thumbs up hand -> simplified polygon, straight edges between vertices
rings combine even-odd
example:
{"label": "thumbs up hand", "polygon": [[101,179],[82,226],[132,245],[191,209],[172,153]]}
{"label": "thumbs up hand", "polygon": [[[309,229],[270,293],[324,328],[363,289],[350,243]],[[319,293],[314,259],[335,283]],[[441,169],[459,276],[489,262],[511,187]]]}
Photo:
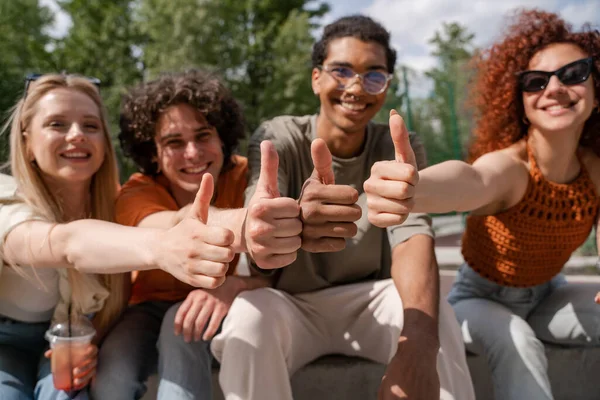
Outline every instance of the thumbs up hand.
{"label": "thumbs up hand", "polygon": [[205,288],[216,288],[224,282],[229,263],[233,260],[235,253],[232,247],[234,236],[233,232],[229,229],[207,225],[208,212],[214,189],[214,183],[212,175],[208,173],[203,175],[201,184],[194,201],[184,218],[177,224],[164,232],[157,242],[158,246],[155,250],[155,264],[181,281],[193,286]]}
{"label": "thumbs up hand", "polygon": [[255,192],[248,204],[244,230],[245,247],[252,259],[262,269],[274,269],[283,267],[292,263],[297,258],[297,252],[301,244],[300,234],[302,230],[302,223],[299,218],[299,206],[295,200],[287,197],[281,197],[278,188],[278,166],[279,160],[277,152],[273,144],[266,140],[261,143],[261,162],[260,173]]}
{"label": "thumbs up hand", "polygon": [[403,223],[414,206],[414,200],[415,188],[418,182],[419,178],[415,154],[410,144],[409,135],[403,120],[396,111],[392,109],[389,121],[390,131],[395,151],[395,161],[381,161],[374,164],[371,170],[371,175],[363,186],[367,195],[368,215],[369,220],[372,224],[382,228]]}
{"label": "thumbs up hand", "polygon": [[332,156],[325,142],[321,139],[315,139],[311,146],[311,151],[314,167],[311,177],[304,182],[299,201],[301,211],[301,217],[304,224],[302,232],[302,249],[313,253],[341,251],[346,245],[345,239],[356,235],[357,229],[355,222],[362,216],[362,210],[356,203],[358,199],[358,194],[357,190],[347,185],[336,185],[332,168]]}

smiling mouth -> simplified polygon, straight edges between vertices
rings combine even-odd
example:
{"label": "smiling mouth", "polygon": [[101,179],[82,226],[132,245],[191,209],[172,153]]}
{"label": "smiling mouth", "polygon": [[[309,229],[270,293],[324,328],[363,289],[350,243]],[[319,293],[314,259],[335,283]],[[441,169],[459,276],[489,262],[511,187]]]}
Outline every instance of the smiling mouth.
{"label": "smiling mouth", "polygon": [[557,111],[565,109],[571,109],[578,103],[576,102],[572,102],[563,105],[559,104],[546,107],[543,107],[542,110],[551,112],[553,111]]}
{"label": "smiling mouth", "polygon": [[339,104],[345,109],[356,112],[364,111],[365,109],[369,107],[369,104],[365,103],[348,102],[346,101],[338,100],[337,103]]}
{"label": "smiling mouth", "polygon": [[67,153],[64,153],[60,154],[60,157],[68,159],[76,159],[80,160],[83,159],[87,159],[91,157],[91,154],[86,152],[71,152]]}
{"label": "smiling mouth", "polygon": [[187,174],[198,174],[202,173],[207,170],[211,163],[208,163],[203,165],[194,167],[182,168],[180,171]]}

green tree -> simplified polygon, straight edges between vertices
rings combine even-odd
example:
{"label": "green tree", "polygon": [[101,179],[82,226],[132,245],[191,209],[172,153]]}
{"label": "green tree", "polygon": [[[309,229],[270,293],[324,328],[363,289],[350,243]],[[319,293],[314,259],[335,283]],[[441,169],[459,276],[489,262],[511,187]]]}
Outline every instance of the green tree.
{"label": "green tree", "polygon": [[[13,105],[22,93],[24,86],[24,78],[27,73],[45,71],[49,66],[50,55],[47,50],[51,41],[48,30],[53,21],[53,15],[47,7],[40,6],[38,0],[24,0],[20,1],[0,0],[0,62],[0,123],[4,122]],[[0,140],[0,161],[6,161],[8,157],[8,135],[4,135]]]}
{"label": "green tree", "polygon": [[56,70],[65,70],[71,73],[81,74],[98,78],[102,81],[101,90],[111,118],[113,122],[117,120],[120,97],[124,88],[136,82],[142,78],[142,72],[139,62],[139,56],[136,52],[136,44],[140,42],[141,36],[136,30],[132,20],[131,12],[133,5],[132,0],[58,0],[59,6],[71,17],[72,25],[65,37],[57,41],[56,49],[53,53]]}
{"label": "green tree", "polygon": [[429,127],[433,131],[423,131],[428,149],[429,160],[431,165],[449,159],[463,159],[463,149],[470,137],[471,125],[471,118],[465,106],[467,95],[467,86],[471,73],[468,67],[468,63],[473,54],[474,48],[473,43],[474,35],[458,23],[443,23],[442,32],[437,31],[429,43],[435,47],[431,54],[437,58],[438,66],[426,72],[427,76],[433,80],[434,85],[432,94],[429,100],[421,103],[430,119]]}
{"label": "green tree", "polygon": [[[141,0],[136,15],[136,22],[144,35],[143,62],[149,76],[154,76],[160,71],[181,69],[196,66],[210,69],[219,73],[245,107],[249,128],[253,129],[263,120],[280,114],[314,112],[317,104],[310,86],[310,52],[313,41],[312,32],[318,19],[328,11],[328,5],[310,0],[290,0],[285,2],[272,0]],[[164,35],[165,26],[169,27],[172,34]]]}
{"label": "green tree", "polygon": [[122,156],[116,137],[118,133],[118,119],[121,96],[126,88],[138,82],[143,77],[143,71],[140,63],[139,44],[142,40],[142,36],[137,30],[132,18],[132,11],[135,5],[131,0],[59,0],[58,4],[71,17],[72,25],[65,36],[57,41],[53,56],[55,70],[95,77],[101,80],[101,93],[107,108],[114,142],[121,170],[121,178],[125,179],[133,170],[132,164]]}

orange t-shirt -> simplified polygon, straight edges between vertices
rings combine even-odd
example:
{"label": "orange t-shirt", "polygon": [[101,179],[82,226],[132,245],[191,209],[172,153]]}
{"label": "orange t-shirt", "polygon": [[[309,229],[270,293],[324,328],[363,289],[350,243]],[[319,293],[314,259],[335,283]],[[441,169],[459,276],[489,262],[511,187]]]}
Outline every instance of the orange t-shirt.
{"label": "orange t-shirt", "polygon": [[[169,181],[162,175],[152,177],[135,172],[122,187],[116,202],[116,222],[129,226],[137,226],[146,216],[163,211],[176,211],[180,209],[169,190]],[[180,281],[164,271],[156,269],[154,270],[133,272],[133,283],[130,304],[135,304],[147,301],[181,301],[195,288]],[[244,191],[247,185],[248,162],[246,158],[237,155],[233,156],[234,166],[228,171],[219,176],[216,186],[216,196],[213,205],[219,208],[242,208],[244,203]],[[228,275],[233,274],[238,260],[237,254],[229,267]]]}

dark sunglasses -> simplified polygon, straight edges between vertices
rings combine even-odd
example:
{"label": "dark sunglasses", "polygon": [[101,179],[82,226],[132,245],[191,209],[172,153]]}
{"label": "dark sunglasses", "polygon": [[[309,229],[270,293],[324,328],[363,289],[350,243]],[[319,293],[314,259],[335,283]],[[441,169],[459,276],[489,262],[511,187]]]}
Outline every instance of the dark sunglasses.
{"label": "dark sunglasses", "polygon": [[548,84],[552,76],[555,74],[562,84],[567,85],[575,85],[586,81],[589,77],[592,71],[593,65],[593,57],[581,59],[568,64],[554,71],[542,71],[532,70],[519,73],[519,81],[520,87],[523,92],[536,92],[544,90]]}
{"label": "dark sunglasses", "polygon": [[[29,87],[31,83],[36,81],[47,74],[33,73],[35,74],[29,74],[25,77],[25,81],[24,96],[26,96],[28,92]],[[74,76],[82,78],[87,80],[91,83],[95,85],[99,90],[101,83],[100,79],[94,77],[90,77],[73,74],[67,74],[63,72],[62,75],[65,76]]]}
{"label": "dark sunglasses", "polygon": [[363,88],[366,93],[373,95],[377,95],[383,92],[386,88],[389,81],[393,78],[392,74],[387,73],[380,71],[367,71],[363,73],[357,73],[349,67],[339,66],[332,65],[334,66],[319,66],[319,68],[331,75],[338,83],[338,90],[343,90],[350,86],[354,81],[356,77],[359,77]]}

